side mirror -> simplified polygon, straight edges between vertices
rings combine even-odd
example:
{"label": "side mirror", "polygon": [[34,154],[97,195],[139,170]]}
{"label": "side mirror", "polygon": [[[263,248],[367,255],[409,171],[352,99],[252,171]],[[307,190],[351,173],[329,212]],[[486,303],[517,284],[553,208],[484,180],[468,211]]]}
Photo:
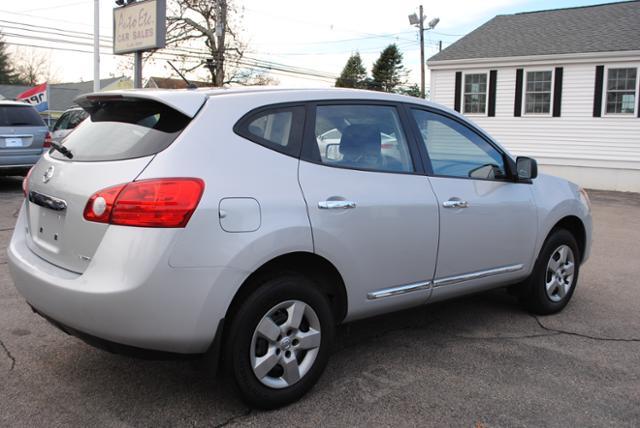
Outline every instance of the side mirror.
{"label": "side mirror", "polygon": [[528,157],[518,157],[516,160],[516,166],[517,176],[519,180],[530,180],[536,178],[538,174],[538,169],[536,160]]}

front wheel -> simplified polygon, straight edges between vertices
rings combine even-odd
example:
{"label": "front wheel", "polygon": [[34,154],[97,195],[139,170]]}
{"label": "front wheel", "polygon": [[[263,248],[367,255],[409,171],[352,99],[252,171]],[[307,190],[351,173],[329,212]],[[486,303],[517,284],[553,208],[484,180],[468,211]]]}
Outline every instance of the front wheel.
{"label": "front wheel", "polygon": [[525,287],[521,300],[527,309],[535,314],[544,315],[556,313],[562,310],[572,297],[578,278],[580,263],[580,256],[576,240],[570,232],[562,228],[553,232],[546,241],[542,248],[531,275],[524,285]]}
{"label": "front wheel", "polygon": [[298,400],[315,384],[326,366],[334,333],[334,322],[328,299],[315,288],[313,283],[303,276],[292,274],[266,281],[260,288],[247,298],[233,318],[226,344],[226,359],[235,382],[244,400],[252,406],[267,409],[276,408]]}

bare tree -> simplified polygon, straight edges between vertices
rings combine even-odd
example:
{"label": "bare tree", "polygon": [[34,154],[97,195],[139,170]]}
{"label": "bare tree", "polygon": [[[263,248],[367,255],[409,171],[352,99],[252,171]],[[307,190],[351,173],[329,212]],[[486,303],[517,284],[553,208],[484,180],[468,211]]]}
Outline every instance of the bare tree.
{"label": "bare tree", "polygon": [[51,54],[35,49],[25,49],[21,48],[15,50],[12,56],[17,77],[17,80],[26,85],[33,86],[39,83],[48,82],[53,83],[58,80],[56,72],[52,70],[51,61]]}
{"label": "bare tree", "polygon": [[[243,58],[245,47],[239,36],[239,23],[237,19],[238,12],[234,5],[232,0],[182,0],[172,1],[168,9],[167,46],[179,50],[185,58],[193,57],[194,47],[201,48],[203,43],[206,52],[210,58],[204,64],[200,63],[193,67],[184,71],[191,71],[203,65],[208,68],[213,86],[222,86],[229,83],[234,83],[242,74],[236,64]],[[227,63],[232,52],[232,67]]]}

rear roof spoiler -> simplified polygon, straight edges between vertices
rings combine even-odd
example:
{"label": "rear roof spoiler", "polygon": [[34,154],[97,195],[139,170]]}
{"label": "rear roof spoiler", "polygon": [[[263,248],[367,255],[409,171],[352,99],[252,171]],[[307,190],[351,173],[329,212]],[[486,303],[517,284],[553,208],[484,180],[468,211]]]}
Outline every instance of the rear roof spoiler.
{"label": "rear roof spoiler", "polygon": [[74,101],[83,108],[88,105],[96,101],[104,101],[124,99],[139,99],[155,101],[166,105],[182,113],[191,118],[195,116],[205,102],[207,98],[206,94],[202,92],[174,90],[137,90],[135,91],[113,91],[85,94],[77,97]]}

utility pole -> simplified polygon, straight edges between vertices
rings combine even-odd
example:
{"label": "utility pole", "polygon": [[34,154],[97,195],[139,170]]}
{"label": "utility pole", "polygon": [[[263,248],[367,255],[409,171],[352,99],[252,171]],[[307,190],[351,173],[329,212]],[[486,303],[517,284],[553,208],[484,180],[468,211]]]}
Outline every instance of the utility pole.
{"label": "utility pole", "polygon": [[421,4],[419,7],[419,27],[420,49],[421,73],[421,98],[425,99],[425,69],[424,46],[424,20],[423,7]]}
{"label": "utility pole", "polygon": [[419,29],[420,51],[421,73],[421,84],[420,88],[421,98],[425,98],[425,69],[424,40],[424,31],[432,29],[438,24],[440,18],[435,18],[430,21],[427,28],[424,27],[424,22],[426,18],[423,11],[423,7],[421,4],[419,7],[419,16],[414,13],[409,16],[409,23]]}
{"label": "utility pole", "polygon": [[226,0],[218,0],[217,7],[217,12],[215,30],[215,34],[217,46],[217,50],[215,60],[215,76],[216,86],[222,87],[224,83],[224,77],[225,45],[225,40],[227,12],[227,4]]}
{"label": "utility pole", "polygon": [[100,91],[100,60],[99,27],[99,0],[94,0],[94,72],[93,91],[96,92]]}
{"label": "utility pole", "polygon": [[136,51],[134,54],[134,88],[142,88],[142,51]]}

